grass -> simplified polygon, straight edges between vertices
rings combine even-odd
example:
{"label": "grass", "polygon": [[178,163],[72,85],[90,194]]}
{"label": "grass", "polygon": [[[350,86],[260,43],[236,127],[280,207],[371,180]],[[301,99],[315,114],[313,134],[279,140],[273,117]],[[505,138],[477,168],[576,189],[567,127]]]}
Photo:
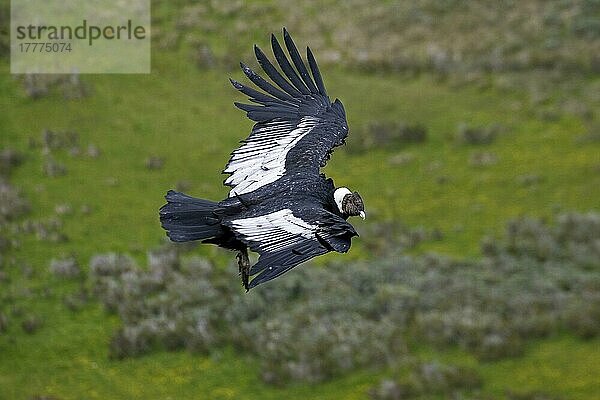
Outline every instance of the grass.
{"label": "grass", "polygon": [[[201,71],[193,66],[186,51],[156,52],[153,56],[153,74],[131,76],[107,75],[86,77],[94,91],[90,97],[75,101],[63,101],[58,93],[35,101],[25,97],[19,84],[9,75],[6,59],[0,65],[1,147],[14,147],[27,153],[26,163],[15,171],[11,181],[23,189],[32,204],[32,219],[52,216],[55,205],[67,202],[77,211],[64,219],[64,231],[70,239],[67,243],[47,243],[30,236],[20,237],[21,246],[10,254],[18,264],[30,263],[36,272],[34,279],[25,280],[14,267],[10,271],[12,282],[1,284],[0,291],[13,293],[17,303],[26,313],[42,314],[45,324],[36,335],[24,335],[17,323],[21,317],[14,317],[9,332],[0,336],[0,399],[27,399],[36,394],[54,395],[61,399],[199,398],[272,399],[284,398],[359,399],[384,372],[362,371],[317,386],[295,385],[289,388],[272,388],[261,383],[253,360],[230,349],[217,350],[212,357],[160,352],[134,360],[114,361],[107,359],[109,337],[119,322],[93,304],[74,314],[62,307],[61,295],[72,290],[77,284],[61,282],[47,274],[49,258],[74,253],[84,266],[92,254],[110,251],[130,252],[142,260],[146,249],[164,240],[156,215],[165,191],[181,179],[190,182],[189,194],[218,200],[226,195],[220,172],[238,141],[246,136],[251,125],[231,103],[239,98],[226,79],[228,75],[240,78],[241,72]],[[550,217],[558,210],[598,210],[600,194],[599,144],[578,145],[574,139],[585,131],[581,120],[567,115],[556,121],[538,120],[524,92],[468,86],[457,88],[426,75],[409,80],[401,76],[366,74],[333,68],[323,68],[328,91],[345,103],[351,130],[375,119],[423,123],[430,131],[427,143],[352,155],[339,148],[325,170],[338,184],[361,191],[371,220],[394,219],[408,224],[441,229],[445,239],[420,245],[414,252],[433,250],[458,256],[477,256],[480,237],[501,232],[506,219],[523,214]],[[585,342],[568,337],[557,337],[532,344],[523,357],[476,366],[484,373],[486,393],[501,394],[508,385],[557,393],[573,399],[591,399],[600,389],[596,378],[600,373],[598,340]],[[54,157],[65,164],[69,174],[51,179],[42,175],[40,151],[27,150],[28,136],[38,137],[43,129],[78,131],[83,146],[93,142],[103,151],[99,159],[69,156],[66,151],[58,151]],[[482,149],[496,153],[499,163],[482,169],[469,167],[469,155],[480,148],[458,145],[450,138],[460,121],[476,125],[501,123],[510,129],[493,144]],[[386,161],[400,150],[412,152],[416,158],[406,166],[393,166]],[[166,159],[163,170],[148,171],[143,164],[149,155],[159,155]],[[232,256],[211,248],[203,248],[198,251],[224,264]],[[525,186],[516,179],[524,174],[537,174],[545,179],[533,186]],[[464,363],[476,363],[469,355],[434,351],[436,357],[452,357]],[[347,258],[369,258],[359,239]],[[49,297],[23,294],[23,287],[36,293],[46,287],[53,289]],[[92,207],[91,215],[81,215],[77,210],[84,204]],[[446,183],[437,183],[440,176],[447,177]],[[364,223],[355,221],[359,232]]]}
{"label": "grass", "polygon": [[500,394],[504,392],[507,387],[514,387],[516,392],[539,391],[554,393],[569,399],[588,399],[600,392],[600,385],[596,378],[599,364],[597,355],[598,341],[581,342],[567,336],[562,336],[552,340],[534,343],[529,346],[526,357],[515,359],[510,359],[486,365],[480,366],[485,382],[490,382],[486,387],[490,392]]}

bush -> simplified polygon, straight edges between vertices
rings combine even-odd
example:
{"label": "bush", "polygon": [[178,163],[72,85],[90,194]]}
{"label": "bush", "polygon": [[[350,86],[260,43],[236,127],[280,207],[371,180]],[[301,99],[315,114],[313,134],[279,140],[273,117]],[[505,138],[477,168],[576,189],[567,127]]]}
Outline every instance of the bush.
{"label": "bush", "polygon": [[11,221],[29,212],[30,210],[30,204],[22,195],[21,191],[10,184],[0,179],[0,221]]}
{"label": "bush", "polygon": [[4,2],[0,4],[0,57],[6,57],[10,52],[10,37],[9,33],[10,19],[10,3]]}
{"label": "bush", "polygon": [[389,221],[369,222],[364,229],[364,233],[361,237],[364,245],[369,251],[369,252],[377,257],[390,254],[391,252],[414,248],[421,243],[429,241],[439,240],[443,237],[443,233],[437,229],[427,230],[422,227],[417,227],[411,228],[397,221]]}
{"label": "bush", "polygon": [[391,156],[388,160],[389,164],[395,166],[401,166],[409,164],[413,161],[414,161],[415,157],[412,153],[406,152],[403,152],[399,153],[395,154],[397,155]]}
{"label": "bush", "polygon": [[494,153],[488,152],[476,152],[471,154],[469,161],[469,164],[474,167],[485,167],[489,166],[494,165],[498,162],[498,158]]}
{"label": "bush", "polygon": [[[343,304],[332,304],[319,297],[305,307],[303,302],[293,302],[313,290],[310,286],[312,278],[290,279],[282,286],[255,292],[255,297],[246,296],[230,282],[237,280],[234,274],[219,272],[207,261],[199,258],[183,259],[171,248],[149,252],[147,272],[137,268],[118,256],[96,256],[92,261],[91,275],[97,292],[107,309],[118,312],[124,324],[111,341],[110,354],[116,358],[141,355],[155,348],[177,349],[182,348],[207,353],[220,344],[231,343],[260,356],[264,380],[279,384],[294,380],[316,382],[362,366],[389,362],[391,356],[406,351],[394,323],[364,318],[359,312],[342,312]],[[332,290],[340,283],[332,278],[317,285],[319,289]],[[352,289],[347,282],[341,289],[351,295]],[[124,268],[118,264],[129,265]],[[292,304],[294,309],[287,310]]]}
{"label": "bush", "polygon": [[42,166],[42,170],[45,175],[49,177],[55,177],[62,176],[67,174],[67,169],[65,165],[57,161],[51,156],[47,156],[44,160]]}
{"label": "bush", "polygon": [[518,336],[518,331],[513,334],[509,333],[490,333],[484,336],[474,350],[475,355],[481,360],[488,361],[492,361],[508,357],[512,357],[523,354],[523,346],[521,341]]}
{"label": "bush", "polygon": [[597,286],[593,291],[584,290],[579,298],[572,304],[568,308],[565,313],[565,321],[568,329],[580,337],[586,339],[594,338],[600,336],[600,293]]}
{"label": "bush", "polygon": [[392,379],[386,378],[368,391],[372,400],[397,400],[428,397],[434,395],[443,396],[443,398],[454,398],[460,393],[473,391],[482,387],[482,380],[475,370],[465,367],[443,364],[436,361],[413,363],[408,365],[408,371],[404,371],[400,378]]}
{"label": "bush", "polygon": [[197,47],[193,57],[195,64],[201,69],[207,69],[214,68],[217,64],[217,60],[211,48],[208,44],[204,43],[199,43]]}
{"label": "bush", "polygon": [[27,97],[34,99],[42,98],[48,96],[56,90],[62,94],[63,98],[68,99],[79,99],[89,96],[91,91],[88,86],[80,78],[79,74],[25,74],[21,76],[21,81]]}
{"label": "bush", "polygon": [[506,399],[509,400],[559,400],[562,398],[557,396],[538,391],[526,391],[516,392],[511,390],[506,393]]}
{"label": "bush", "polygon": [[[416,5],[411,2],[375,2],[364,0],[351,0],[329,8],[307,1],[295,2],[292,8],[289,2],[261,3],[240,7],[240,2],[204,3],[181,7],[175,22],[176,32],[172,38],[158,35],[159,45],[166,42],[176,47],[178,39],[189,41],[194,55],[198,50],[198,44],[205,43],[207,34],[228,38],[232,31],[240,35],[251,36],[264,31],[264,26],[278,26],[275,16],[286,15],[288,29],[303,46],[308,40],[321,63],[374,72],[402,72],[411,76],[427,71],[444,78],[451,74],[463,76],[465,80],[473,80],[472,75],[478,76],[479,81],[484,79],[483,72],[520,72],[533,69],[567,71],[589,72],[590,64],[596,54],[599,29],[597,5],[594,0],[573,2],[498,3],[482,8],[471,2],[425,0]],[[239,45],[236,41],[222,41],[218,52],[240,54]],[[539,18],[523,19],[533,5],[539,11]],[[222,24],[223,18],[237,17],[235,24]],[[459,28],[465,21],[469,21],[469,29]],[[261,43],[266,46],[267,36],[263,34]]]}
{"label": "bush", "polygon": [[45,153],[49,153],[54,150],[56,150],[74,147],[79,145],[79,135],[77,132],[65,131],[53,131],[47,128],[42,131],[41,136],[41,144],[43,149]]}
{"label": "bush", "polygon": [[27,317],[21,322],[21,326],[24,332],[28,334],[33,334],[39,330],[43,325],[43,322],[41,318],[35,315],[32,315]]}
{"label": "bush", "polygon": [[91,158],[97,158],[100,156],[101,152],[99,148],[95,145],[93,144],[89,144],[87,148],[87,155]]}
{"label": "bush", "polygon": [[151,156],[146,159],[145,163],[145,167],[150,170],[159,170],[163,168],[164,164],[164,158],[162,157],[155,156]]}
{"label": "bush", "polygon": [[78,261],[73,257],[62,259],[52,259],[49,266],[50,272],[58,277],[70,279],[80,277],[81,271]]}
{"label": "bush", "polygon": [[93,256],[90,262],[90,275],[92,287],[94,288],[94,294],[97,295],[108,311],[116,311],[118,306],[122,303],[124,295],[122,276],[133,271],[136,265],[134,260],[128,256],[112,253]]}
{"label": "bush", "polygon": [[79,311],[88,303],[89,299],[89,295],[88,291],[84,286],[80,290],[74,293],[66,295],[63,299],[63,303],[68,310],[73,311]]}
{"label": "bush", "polygon": [[373,400],[402,400],[411,398],[415,393],[415,389],[410,384],[400,383],[391,379],[384,379],[368,391],[369,397]]}
{"label": "bush", "polygon": [[376,148],[386,148],[414,143],[421,143],[427,140],[427,131],[425,127],[421,125],[410,125],[402,122],[382,121],[372,121],[356,132],[353,136],[350,149],[355,149],[360,151],[364,151]]}
{"label": "bush", "polygon": [[0,151],[0,176],[9,176],[11,171],[16,167],[20,165],[24,160],[24,155],[18,151],[8,148]]}
{"label": "bush", "polygon": [[0,334],[1,334],[5,333],[8,329],[9,325],[9,320],[7,315],[1,312],[0,313]]}
{"label": "bush", "polygon": [[455,134],[455,141],[460,144],[473,145],[488,145],[494,142],[499,134],[503,129],[500,125],[494,124],[488,126],[480,127],[470,126],[465,123],[460,123]]}
{"label": "bush", "polygon": [[[600,235],[600,216],[591,214],[562,214],[554,227],[533,219],[522,218],[510,222],[503,239],[488,238],[483,258],[476,261],[455,260],[433,254],[412,257],[401,255],[390,247],[372,261],[336,262],[322,268],[306,265],[273,282],[245,294],[238,285],[237,268],[219,269],[203,258],[183,256],[186,249],[172,245],[148,252],[148,269],[139,269],[129,257],[113,254],[96,256],[91,260],[90,275],[95,291],[108,310],[118,313],[123,324],[111,342],[111,355],[116,358],[141,355],[156,348],[179,349],[208,353],[219,346],[228,344],[257,356],[260,362],[262,380],[278,386],[293,381],[319,382],[361,367],[394,365],[407,359],[408,353],[404,337],[414,335],[437,346],[459,346],[485,361],[520,355],[526,340],[547,335],[564,328],[584,337],[598,335],[600,271],[597,239]],[[480,379],[466,371],[433,363],[420,366],[411,379],[373,389],[372,395],[390,399],[401,393],[451,393],[478,387]]]}
{"label": "bush", "polygon": [[368,320],[355,313],[347,313],[321,314],[317,316],[306,314],[307,310],[299,309],[294,314],[270,319],[265,323],[256,324],[247,332],[256,334],[253,350],[262,357],[261,368],[263,378],[270,383],[284,383],[290,381],[318,382],[360,367],[387,365],[393,357],[403,353],[405,348],[393,324]]}
{"label": "bush", "polygon": [[538,174],[528,173],[530,174],[525,174],[517,176],[517,182],[521,185],[527,187],[533,186],[541,183],[544,181],[544,177]]}
{"label": "bush", "polygon": [[418,380],[421,384],[425,392],[445,394],[461,389],[472,390],[481,387],[482,381],[480,377],[475,370],[469,368],[446,365],[436,362],[427,362],[421,364],[418,369]]}
{"label": "bush", "polygon": [[61,231],[62,227],[62,221],[56,217],[52,217],[44,220],[26,220],[16,227],[15,230],[20,233],[31,234],[35,234],[38,240],[56,243],[64,242],[68,241],[68,237]]}

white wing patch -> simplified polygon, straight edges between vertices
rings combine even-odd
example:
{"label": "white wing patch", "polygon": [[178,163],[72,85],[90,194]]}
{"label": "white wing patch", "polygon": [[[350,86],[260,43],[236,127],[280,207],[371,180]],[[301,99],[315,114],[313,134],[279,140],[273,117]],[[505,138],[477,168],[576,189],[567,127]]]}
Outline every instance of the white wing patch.
{"label": "white wing patch", "polygon": [[262,250],[272,252],[294,246],[297,242],[315,238],[315,233],[318,227],[308,223],[294,216],[291,210],[284,209],[273,213],[261,216],[242,219],[231,221],[231,227],[240,234],[244,236],[247,240],[257,242]]}
{"label": "white wing patch", "polygon": [[228,197],[250,192],[275,181],[284,175],[286,158],[289,151],[319,123],[320,119],[312,117],[303,117],[297,126],[287,121],[276,121],[269,123],[253,132],[243,145],[233,152],[230,160],[224,172],[233,174],[225,180],[226,184],[233,186]]}

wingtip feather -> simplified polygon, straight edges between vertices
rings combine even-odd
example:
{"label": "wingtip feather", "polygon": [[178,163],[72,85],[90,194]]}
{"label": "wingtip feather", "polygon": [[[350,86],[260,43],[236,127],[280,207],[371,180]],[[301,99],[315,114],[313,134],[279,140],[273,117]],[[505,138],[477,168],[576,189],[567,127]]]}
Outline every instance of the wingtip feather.
{"label": "wingtip feather", "polygon": [[307,46],[306,50],[307,52],[307,58],[312,75],[320,93],[325,96],[327,96],[327,94],[322,77],[315,58],[310,48]]}
{"label": "wingtip feather", "polygon": [[290,56],[304,83],[308,89],[312,93],[318,93],[318,90],[310,76],[307,69],[305,64],[292,38],[287,31],[284,31],[284,40]]}
{"label": "wingtip feather", "polygon": [[229,79],[229,80],[233,87],[237,90],[241,90],[243,89],[243,85],[239,82],[234,79],[230,78]]}

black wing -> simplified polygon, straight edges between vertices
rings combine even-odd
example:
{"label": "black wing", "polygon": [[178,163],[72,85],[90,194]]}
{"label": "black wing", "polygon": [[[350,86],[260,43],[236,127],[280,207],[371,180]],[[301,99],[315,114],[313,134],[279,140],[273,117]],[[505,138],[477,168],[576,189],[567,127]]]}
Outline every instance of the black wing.
{"label": "black wing", "polygon": [[312,222],[308,222],[299,217],[290,209],[285,209],[261,216],[233,220],[225,223],[235,234],[237,238],[246,244],[254,251],[260,254],[259,261],[250,269],[250,275],[261,273],[250,282],[249,289],[277,277],[303,262],[330,251],[347,252],[351,244],[351,238],[358,235],[353,227],[343,219],[323,209],[314,208],[303,211],[311,215]]}
{"label": "black wing", "polygon": [[256,90],[234,80],[230,80],[236,89],[249,96],[249,100],[255,104],[234,103],[237,107],[245,111],[250,119],[257,122],[254,126],[250,135],[232,155],[223,173],[232,174],[224,181],[225,185],[232,187],[229,197],[251,192],[278,179],[287,173],[299,171],[303,173],[318,174],[319,168],[325,165],[334,147],[343,144],[348,131],[344,108],[341,102],[337,99],[332,103],[327,95],[317,64],[309,48],[307,48],[307,56],[309,72],[289,34],[283,29],[284,39],[291,61],[287,57],[275,36],[271,36],[272,49],[281,72],[277,69],[260,49],[255,46],[255,54],[261,67],[274,84],[269,83],[243,63],[241,65],[243,72],[261,91]]}

